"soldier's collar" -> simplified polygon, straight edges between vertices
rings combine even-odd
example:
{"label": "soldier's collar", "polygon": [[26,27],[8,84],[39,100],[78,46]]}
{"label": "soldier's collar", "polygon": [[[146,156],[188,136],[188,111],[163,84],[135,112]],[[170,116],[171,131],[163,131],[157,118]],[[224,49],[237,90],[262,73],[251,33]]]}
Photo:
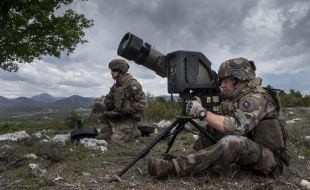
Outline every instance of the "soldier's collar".
{"label": "soldier's collar", "polygon": [[133,77],[130,75],[132,74],[126,73],[124,74],[120,76],[118,76],[120,77],[116,80],[119,85],[122,86],[125,84],[128,79],[129,78]]}
{"label": "soldier's collar", "polygon": [[261,85],[262,81],[263,80],[259,77],[252,79],[251,80],[247,82],[242,84],[236,89],[235,90],[233,94],[233,99],[235,99],[242,93],[244,93],[248,91],[252,91],[252,89],[256,87]]}
{"label": "soldier's collar", "polygon": [[254,87],[259,86],[262,84],[262,78],[258,77],[257,77],[253,79],[248,82],[248,86],[250,87]]}

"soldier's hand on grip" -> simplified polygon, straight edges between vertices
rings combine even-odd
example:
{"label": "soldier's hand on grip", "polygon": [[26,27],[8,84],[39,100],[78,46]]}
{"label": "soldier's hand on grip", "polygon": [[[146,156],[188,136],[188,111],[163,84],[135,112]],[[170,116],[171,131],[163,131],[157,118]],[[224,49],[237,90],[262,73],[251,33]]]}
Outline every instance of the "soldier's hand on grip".
{"label": "soldier's hand on grip", "polygon": [[205,112],[205,110],[202,106],[198,101],[186,101],[186,115],[190,115],[192,116],[199,117],[200,112],[204,112],[203,111]]}

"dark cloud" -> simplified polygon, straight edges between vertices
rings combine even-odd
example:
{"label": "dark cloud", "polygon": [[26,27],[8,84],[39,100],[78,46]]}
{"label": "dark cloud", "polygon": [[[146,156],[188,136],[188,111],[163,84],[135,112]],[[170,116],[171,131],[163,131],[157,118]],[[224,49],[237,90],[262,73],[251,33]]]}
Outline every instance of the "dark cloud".
{"label": "dark cloud", "polygon": [[[74,94],[100,96],[108,92],[109,88],[113,83],[108,65],[111,59],[120,58],[116,53],[119,42],[125,33],[130,32],[140,37],[145,41],[153,45],[156,49],[164,54],[178,50],[201,51],[211,60],[213,69],[217,70],[222,61],[236,57],[243,57],[256,61],[258,75],[264,76],[264,84],[271,84],[282,89],[297,89],[305,93],[310,92],[310,86],[303,77],[307,79],[307,74],[310,70],[310,55],[308,54],[310,45],[310,0],[275,0],[271,1],[265,0],[237,0],[233,1],[221,0],[214,1],[196,0],[147,0],[92,0],[90,1],[75,1],[71,7],[75,10],[94,20],[94,26],[86,31],[86,38],[89,42],[78,46],[70,56],[62,55],[59,59],[51,57],[45,57],[40,61],[35,61],[32,65],[22,66],[18,73],[7,73],[0,70],[0,80],[7,84],[0,87],[0,91],[13,96],[27,96],[32,93],[40,91],[62,96],[68,96]],[[152,71],[129,60],[131,73],[142,83],[144,89],[155,95],[167,93],[166,80],[159,77]],[[11,83],[14,89],[9,89]]]}

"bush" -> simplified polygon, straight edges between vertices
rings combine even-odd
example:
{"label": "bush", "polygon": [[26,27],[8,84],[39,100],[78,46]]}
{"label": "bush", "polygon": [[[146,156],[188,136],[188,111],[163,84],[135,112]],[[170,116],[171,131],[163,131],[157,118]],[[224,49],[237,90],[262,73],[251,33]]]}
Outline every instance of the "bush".
{"label": "bush", "polygon": [[81,120],[81,117],[74,111],[73,111],[66,117],[65,122],[65,126],[66,126],[71,129],[73,129],[76,125],[78,120]]}
{"label": "bush", "polygon": [[310,97],[309,95],[303,96],[302,95],[297,89],[296,91],[292,89],[288,92],[290,93],[282,92],[279,94],[283,106],[286,107],[306,106],[310,106]]}
{"label": "bush", "polygon": [[181,107],[179,102],[173,101],[175,102],[169,101],[168,101],[163,97],[161,97],[155,98],[149,95],[148,96],[148,101],[149,105],[145,112],[145,120],[148,121],[157,122],[163,119],[173,119],[181,113]]}
{"label": "bush", "polygon": [[48,142],[44,143],[39,143],[34,146],[35,147],[34,150],[37,155],[42,157],[46,157],[46,158],[55,162],[63,162],[66,157],[68,153],[63,145],[60,144],[55,142]]}

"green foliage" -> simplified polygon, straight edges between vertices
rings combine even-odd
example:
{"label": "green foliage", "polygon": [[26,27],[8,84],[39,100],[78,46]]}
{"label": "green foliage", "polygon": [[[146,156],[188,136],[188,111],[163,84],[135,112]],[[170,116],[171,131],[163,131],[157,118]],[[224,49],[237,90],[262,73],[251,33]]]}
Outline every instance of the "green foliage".
{"label": "green foliage", "polygon": [[62,144],[54,142],[50,142],[46,143],[39,143],[35,144],[33,150],[35,153],[37,155],[41,157],[46,157],[46,158],[55,162],[59,162],[64,161],[68,153],[66,149]]}
{"label": "green foliage", "polygon": [[66,117],[65,122],[65,126],[66,126],[71,129],[73,129],[76,125],[78,120],[81,120],[81,117],[74,111],[73,111]]}
{"label": "green foliage", "polygon": [[286,107],[305,106],[310,106],[310,97],[309,95],[303,96],[302,95],[300,92],[301,91],[291,89],[289,92],[289,93],[284,92],[280,92],[280,98],[283,106]]}
{"label": "green foliage", "polygon": [[157,122],[163,119],[172,119],[179,115],[180,115],[181,109],[180,103],[175,101],[174,102],[170,101],[167,101],[164,97],[160,97],[154,98],[151,94],[147,94],[147,97],[149,105],[145,112],[145,118],[148,122],[149,121]]}
{"label": "green foliage", "polygon": [[68,130],[68,127],[65,126],[63,119],[59,120],[59,119],[50,120],[30,119],[32,118],[24,119],[18,119],[14,118],[9,120],[0,119],[0,134],[11,133],[19,131],[22,129],[26,131],[29,134],[45,129],[51,129],[55,130],[60,131]]}
{"label": "green foliage", "polygon": [[[164,180],[155,180],[147,174],[147,158],[152,156],[161,158],[167,147],[167,141],[161,141],[147,154],[145,158],[140,160],[122,176],[122,183],[108,183],[106,176],[108,177],[118,173],[122,169],[154,140],[157,134],[152,134],[147,137],[142,137],[133,141],[123,144],[108,142],[108,150],[103,153],[97,150],[91,150],[76,142],[68,142],[64,145],[48,144],[40,144],[41,139],[32,138],[31,141],[11,142],[0,142],[0,170],[2,167],[0,182],[0,189],[109,189],[194,189],[198,187],[207,188],[209,184],[213,184],[215,189],[227,189],[228,186],[232,189],[250,189],[262,183],[269,184],[280,189],[287,189],[287,184],[298,187],[300,180],[296,180],[296,176],[304,176],[303,179],[309,178],[309,171],[308,164],[310,157],[310,149],[303,144],[302,137],[310,135],[309,120],[309,108],[284,108],[284,113],[286,120],[296,119],[297,117],[303,119],[286,125],[290,136],[290,141],[288,144],[288,149],[292,159],[290,163],[290,167],[283,175],[279,176],[275,179],[264,176],[260,177],[247,170],[240,168],[235,165],[225,167],[221,169],[208,170],[207,175],[184,177],[185,178],[170,177]],[[25,130],[54,129],[55,125],[64,127],[63,123],[59,120],[58,115],[54,115],[57,116],[55,121],[49,120],[42,122],[38,119],[25,123],[26,118],[15,118],[14,122],[18,124],[19,130]],[[191,133],[180,132],[169,152],[174,155],[180,156],[192,153],[193,138]],[[29,163],[37,163],[39,167],[47,171],[47,175],[38,177],[29,176],[28,167]],[[26,160],[14,162],[25,155],[31,153],[38,155],[38,160]],[[163,98],[155,98],[149,95],[151,105],[158,104],[167,101]],[[8,123],[13,126],[13,121],[0,119],[0,124]],[[58,176],[63,177],[63,180],[54,180]],[[223,183],[223,181],[229,181],[229,183]],[[254,177],[257,180],[253,182]],[[174,102],[178,107],[178,103]]]}
{"label": "green foliage", "polygon": [[18,71],[18,66],[16,62],[23,63],[30,63],[36,58],[41,58],[45,55],[60,57],[61,52],[66,51],[68,55],[73,52],[78,44],[88,42],[82,38],[85,36],[83,29],[93,26],[93,20],[86,19],[83,14],[79,14],[70,9],[65,10],[63,14],[59,15],[54,12],[59,9],[69,5],[74,1],[72,0],[43,0],[39,1],[9,0],[0,0],[0,29],[1,33],[0,38],[0,68],[7,71]]}

